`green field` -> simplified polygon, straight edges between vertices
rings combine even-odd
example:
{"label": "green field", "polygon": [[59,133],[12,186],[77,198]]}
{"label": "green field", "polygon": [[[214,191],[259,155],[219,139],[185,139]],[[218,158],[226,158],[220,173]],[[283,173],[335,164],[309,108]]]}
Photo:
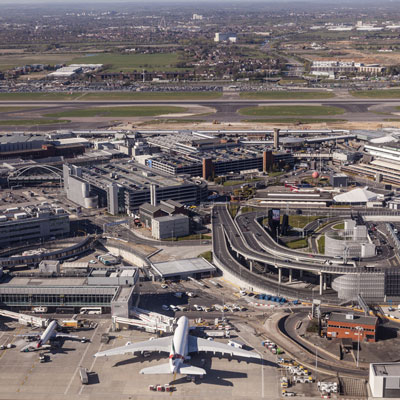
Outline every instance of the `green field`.
{"label": "green field", "polygon": [[315,91],[316,92],[301,91],[297,92],[293,91],[263,91],[261,92],[244,92],[240,93],[240,97],[244,99],[305,99],[325,99],[335,97],[335,94],[331,92]]}
{"label": "green field", "polygon": [[345,111],[341,108],[329,106],[310,106],[306,105],[292,106],[284,106],[268,106],[248,107],[242,108],[238,111],[241,115],[254,116],[320,116],[334,115],[343,114]]}
{"label": "green field", "polygon": [[333,229],[341,230],[344,229],[344,222],[337,224],[334,226],[333,225]]}
{"label": "green field", "polygon": [[321,235],[321,236],[318,240],[317,242],[318,246],[318,251],[320,254],[324,254],[325,252],[325,235]]}
{"label": "green field", "polygon": [[223,186],[231,186],[247,184],[253,182],[259,181],[262,179],[260,178],[252,178],[254,179],[242,180],[228,180],[224,182],[223,181]]}
{"label": "green field", "polygon": [[185,70],[189,68],[180,68],[175,65],[184,60],[176,53],[144,54],[122,54],[105,53],[101,54],[91,55],[75,58],[69,63],[74,64],[103,64],[105,68],[108,72],[131,72],[135,70],[142,71],[143,68],[147,71],[174,71]]}
{"label": "green field", "polygon": [[289,215],[289,225],[295,228],[304,228],[305,226],[313,221],[322,218],[319,216],[315,216],[295,215]]}
{"label": "green field", "polygon": [[1,55],[0,58],[0,71],[5,71],[5,70],[20,66],[32,64],[48,64],[52,65],[59,64],[66,64],[71,62],[75,58],[80,55],[77,53],[59,53],[55,54],[47,53],[42,53],[30,54],[23,53],[19,54]]}
{"label": "green field", "polygon": [[267,119],[269,118],[261,119],[258,118],[254,119],[245,119],[240,121],[248,123],[251,122],[255,123],[282,124],[287,124],[298,125],[302,124],[323,123],[335,123],[348,122],[342,119],[338,119],[308,118],[277,118],[271,119],[273,118]]}
{"label": "green field", "polygon": [[308,242],[306,238],[301,238],[303,239],[298,239],[293,241],[287,242],[286,241],[286,246],[292,249],[297,249],[304,248],[308,247]]}
{"label": "green field", "polygon": [[213,254],[212,256],[212,251],[207,251],[198,255],[199,259],[201,257],[205,259],[209,262],[211,263],[212,262]]}
{"label": "green field", "polygon": [[165,114],[182,113],[187,111],[187,109],[183,107],[165,106],[129,106],[125,107],[100,107],[66,111],[57,113],[49,113],[43,116],[53,118],[78,117],[133,117],[152,116],[156,116]]}
{"label": "green field", "polygon": [[72,94],[64,92],[40,92],[38,93],[0,93],[0,100],[7,100],[11,101],[16,100],[56,100],[73,100],[82,95],[81,93],[76,93]]}
{"label": "green field", "polygon": [[389,99],[400,99],[400,89],[389,89],[385,90],[373,90],[355,91],[351,91],[350,94],[355,97],[364,98]]}
{"label": "green field", "polygon": [[222,96],[222,92],[98,92],[96,93],[85,93],[79,100],[146,100],[200,100],[216,99]]}
{"label": "green field", "polygon": [[27,126],[42,125],[57,124],[68,123],[71,121],[67,120],[47,119],[21,119],[17,120],[0,120],[0,126]]}
{"label": "green field", "polygon": [[11,101],[24,100],[36,100],[40,101],[53,100],[74,100],[78,98],[83,101],[108,100],[203,100],[216,99],[222,96],[222,92],[99,92],[81,93],[51,92],[42,92],[38,93],[0,93],[0,100],[7,100]]}
{"label": "green field", "polygon": [[30,111],[34,109],[34,107],[30,107],[16,106],[15,107],[11,106],[10,107],[4,106],[0,106],[0,113],[16,112],[25,110],[29,110]]}

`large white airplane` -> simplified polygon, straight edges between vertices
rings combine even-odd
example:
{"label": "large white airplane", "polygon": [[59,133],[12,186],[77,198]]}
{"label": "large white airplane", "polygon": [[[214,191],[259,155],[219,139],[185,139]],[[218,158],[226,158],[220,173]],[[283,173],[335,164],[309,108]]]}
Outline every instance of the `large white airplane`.
{"label": "large white airplane", "polygon": [[57,338],[74,339],[78,339],[80,337],[61,333],[56,332],[58,325],[57,321],[52,321],[42,333],[34,332],[26,334],[17,335],[15,336],[29,338],[36,340],[36,341],[25,346],[20,350],[23,352],[41,350],[51,347],[52,346],[45,344],[50,340]]}
{"label": "large white airplane", "polygon": [[175,374],[198,375],[205,375],[206,371],[204,369],[189,365],[184,363],[184,361],[190,359],[189,353],[200,352],[209,352],[226,354],[250,358],[261,358],[256,353],[236,348],[232,346],[225,344],[196,337],[189,334],[189,322],[187,317],[183,316],[178,319],[177,327],[173,336],[145,341],[132,344],[130,343],[121,347],[96,353],[93,357],[120,355],[147,351],[150,352],[165,352],[169,353],[169,362],[161,365],[145,368],[140,371],[141,374],[167,374],[171,373]]}

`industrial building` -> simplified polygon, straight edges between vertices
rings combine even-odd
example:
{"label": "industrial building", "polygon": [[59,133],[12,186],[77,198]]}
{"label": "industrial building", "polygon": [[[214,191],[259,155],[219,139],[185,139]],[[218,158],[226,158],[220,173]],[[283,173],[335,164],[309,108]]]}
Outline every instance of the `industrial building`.
{"label": "industrial building", "polygon": [[378,318],[374,316],[366,316],[351,314],[344,314],[332,312],[327,323],[327,329],[326,334],[328,338],[350,339],[354,341],[360,341],[364,340],[370,342],[376,342],[376,332],[378,324]]}
{"label": "industrial building", "polygon": [[348,184],[348,176],[345,174],[333,174],[331,175],[330,176],[330,183],[332,187],[342,187],[347,188]]}
{"label": "industrial building", "polygon": [[64,181],[64,188],[69,199],[85,208],[107,207],[110,214],[114,215],[125,213],[132,215],[138,210],[141,205],[148,202],[152,203],[163,200],[175,200],[185,204],[197,204],[208,197],[208,188],[206,182],[172,177],[164,173],[157,172],[148,167],[137,163],[130,165],[123,161],[110,164],[82,167],[78,167],[74,165],[64,165],[63,169]]}
{"label": "industrial building", "polygon": [[152,237],[158,240],[172,238],[176,238],[185,236],[189,235],[190,229],[189,221],[189,217],[182,215],[172,215],[170,216],[165,216],[153,219],[151,225],[152,233]]}
{"label": "industrial building", "polygon": [[186,259],[156,263],[151,264],[155,279],[181,280],[190,278],[199,279],[212,276],[216,272],[216,268],[213,265],[203,258],[192,258],[190,259]]}
{"label": "industrial building", "polygon": [[165,216],[171,216],[179,214],[184,215],[189,215],[183,204],[170,199],[168,200],[162,200],[159,205],[153,205],[149,203],[145,203],[139,207],[139,214],[141,223],[147,227],[151,227],[153,219]]}
{"label": "industrial building", "polygon": [[5,247],[33,240],[43,241],[52,237],[59,237],[69,234],[70,230],[70,226],[69,215],[61,208],[55,208],[45,205],[38,206],[27,206],[23,208],[16,207],[0,210],[0,246]]}
{"label": "industrial building", "polygon": [[371,398],[400,398],[400,363],[396,362],[390,363],[371,363],[369,369],[369,385],[371,394]]}

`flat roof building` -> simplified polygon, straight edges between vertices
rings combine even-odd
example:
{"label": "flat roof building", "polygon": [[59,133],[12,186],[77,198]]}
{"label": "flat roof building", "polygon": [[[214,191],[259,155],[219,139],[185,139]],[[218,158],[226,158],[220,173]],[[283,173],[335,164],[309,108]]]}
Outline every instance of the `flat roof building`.
{"label": "flat roof building", "polygon": [[182,279],[186,279],[190,277],[197,279],[212,276],[216,272],[216,268],[213,265],[203,258],[194,258],[163,262],[151,264],[152,267],[155,274],[156,278],[161,279],[171,279],[175,280]]}
{"label": "flat roof building", "polygon": [[400,398],[400,363],[396,362],[391,363],[371,363],[369,370],[369,384],[372,398]]}
{"label": "flat roof building", "polygon": [[153,186],[156,193],[156,197],[159,201],[172,199],[187,204],[197,204],[207,198],[208,194],[207,182],[199,180],[194,180],[172,177],[160,171],[155,171],[148,167],[137,163],[127,165],[126,161],[121,161],[110,164],[82,167],[78,167],[74,165],[64,165],[63,169],[64,175],[64,188],[69,199],[85,208],[98,207],[108,207],[108,211],[113,215],[120,213],[134,214],[142,204],[151,202],[151,186]]}
{"label": "flat roof building", "polygon": [[63,236],[70,232],[70,227],[69,214],[61,208],[54,208],[47,206],[27,206],[22,208],[18,207],[0,211],[0,247],[6,247],[20,242],[25,243],[34,239],[39,240],[45,240],[51,237]]}
{"label": "flat roof building", "polygon": [[370,342],[376,342],[376,332],[378,324],[378,318],[373,316],[367,316],[351,314],[344,314],[332,312],[327,323],[327,329],[326,336],[332,338],[348,338],[354,341],[363,340]]}

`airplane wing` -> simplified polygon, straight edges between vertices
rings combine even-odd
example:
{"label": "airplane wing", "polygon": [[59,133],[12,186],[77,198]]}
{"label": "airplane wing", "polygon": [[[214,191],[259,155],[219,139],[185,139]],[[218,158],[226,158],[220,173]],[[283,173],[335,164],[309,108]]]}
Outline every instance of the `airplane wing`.
{"label": "airplane wing", "polygon": [[232,355],[239,356],[247,358],[255,358],[260,359],[260,355],[256,353],[241,349],[222,343],[208,340],[189,335],[188,336],[188,349],[189,353],[194,352],[198,352],[202,351],[207,352],[212,352]]}
{"label": "airplane wing", "polygon": [[42,333],[40,332],[36,333],[31,333],[23,334],[13,335],[16,337],[23,337],[36,338],[40,337]]}
{"label": "airplane wing", "polygon": [[66,334],[60,333],[56,333],[55,336],[56,338],[73,339],[80,339],[80,337],[79,336]]}
{"label": "airplane wing", "polygon": [[129,344],[116,348],[99,352],[94,355],[96,357],[109,356],[127,354],[134,354],[134,353],[147,351],[152,352],[170,352],[172,340],[172,336],[167,337],[155,339],[147,341]]}

